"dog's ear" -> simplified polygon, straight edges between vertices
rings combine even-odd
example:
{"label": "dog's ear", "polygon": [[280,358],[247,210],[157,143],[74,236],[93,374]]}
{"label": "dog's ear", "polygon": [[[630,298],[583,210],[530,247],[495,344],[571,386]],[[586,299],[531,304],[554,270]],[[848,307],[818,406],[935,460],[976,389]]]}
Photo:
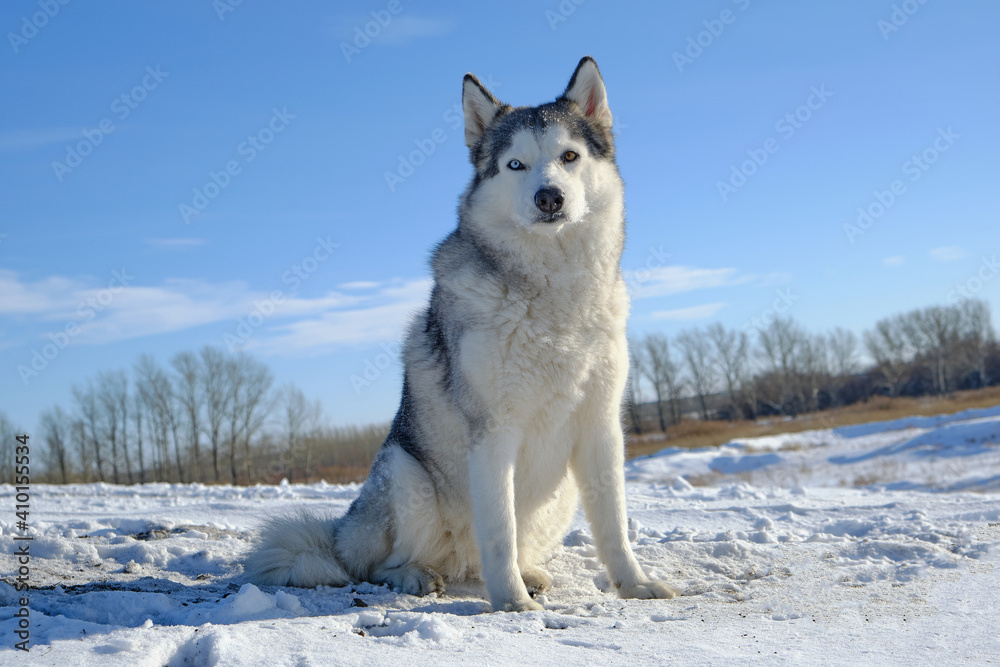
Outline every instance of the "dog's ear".
{"label": "dog's ear", "polygon": [[463,87],[463,105],[465,128],[465,142],[469,148],[475,146],[484,132],[504,105],[493,96],[473,74],[467,73],[464,78]]}
{"label": "dog's ear", "polygon": [[583,114],[592,122],[610,128],[612,124],[612,115],[608,106],[605,86],[596,62],[589,56],[585,56],[579,63],[563,95],[564,98],[575,103]]}

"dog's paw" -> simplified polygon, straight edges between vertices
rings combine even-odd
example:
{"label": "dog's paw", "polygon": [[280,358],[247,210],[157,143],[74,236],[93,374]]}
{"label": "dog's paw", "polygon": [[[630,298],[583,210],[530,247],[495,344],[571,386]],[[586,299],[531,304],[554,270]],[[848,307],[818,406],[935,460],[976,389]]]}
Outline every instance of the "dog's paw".
{"label": "dog's paw", "polygon": [[528,567],[521,570],[521,577],[530,595],[533,597],[538,594],[546,591],[551,588],[552,580],[548,574],[539,568],[533,567]]}
{"label": "dog's paw", "polygon": [[418,565],[407,565],[381,572],[378,577],[379,581],[387,584],[394,590],[401,593],[420,596],[424,596],[434,592],[443,593],[445,589],[443,578],[431,568]]}
{"label": "dog's paw", "polygon": [[619,596],[623,598],[652,599],[668,599],[678,596],[679,592],[665,582],[652,580],[648,580],[629,587],[623,586],[619,588]]}
{"label": "dog's paw", "polygon": [[530,599],[526,599],[517,601],[505,603],[497,607],[497,611],[514,612],[539,611],[544,610],[544,607],[538,603]]}

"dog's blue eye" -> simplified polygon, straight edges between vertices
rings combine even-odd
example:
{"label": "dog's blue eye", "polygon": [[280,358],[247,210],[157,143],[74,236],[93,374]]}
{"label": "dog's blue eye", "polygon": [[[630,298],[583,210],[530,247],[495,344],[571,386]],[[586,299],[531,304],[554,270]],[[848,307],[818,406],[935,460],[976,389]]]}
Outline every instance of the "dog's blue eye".
{"label": "dog's blue eye", "polygon": [[526,167],[518,160],[515,159],[510,161],[507,165],[509,169],[516,170],[522,170]]}

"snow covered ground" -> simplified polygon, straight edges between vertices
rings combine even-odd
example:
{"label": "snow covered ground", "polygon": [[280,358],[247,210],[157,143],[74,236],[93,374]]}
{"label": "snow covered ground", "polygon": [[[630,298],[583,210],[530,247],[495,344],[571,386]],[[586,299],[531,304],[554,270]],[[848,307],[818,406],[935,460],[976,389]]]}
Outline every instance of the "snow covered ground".
{"label": "snow covered ground", "polygon": [[[627,489],[635,553],[651,575],[673,581],[684,595],[668,601],[622,601],[612,593],[582,516],[547,568],[555,581],[540,613],[491,613],[481,583],[451,585],[447,595],[419,599],[370,585],[318,590],[257,588],[242,581],[240,562],[262,517],[303,506],[326,514],[342,513],[359,487],[322,484],[245,488],[155,484],[129,487],[105,485],[34,486],[30,606],[32,651],[14,651],[18,594],[9,583],[0,583],[0,663],[61,665],[508,664],[739,664],[765,660],[773,664],[986,664],[1000,662],[1000,412],[999,408],[736,441],[712,450],[669,450],[629,463]],[[0,485],[0,573],[10,582],[15,566],[13,487]]]}

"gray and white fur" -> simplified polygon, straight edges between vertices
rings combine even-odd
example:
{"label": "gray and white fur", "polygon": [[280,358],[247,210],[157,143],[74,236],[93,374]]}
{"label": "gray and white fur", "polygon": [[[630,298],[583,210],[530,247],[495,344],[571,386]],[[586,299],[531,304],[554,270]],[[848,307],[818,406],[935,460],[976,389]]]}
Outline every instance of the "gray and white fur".
{"label": "gray and white fur", "polygon": [[463,83],[465,137],[475,173],[460,201],[458,227],[435,249],[432,264],[435,281],[428,308],[411,323],[404,350],[402,404],[360,494],[343,517],[328,521],[305,514],[271,520],[245,564],[248,579],[259,584],[310,587],[368,581],[417,595],[444,591],[444,582],[483,577],[494,609],[512,611],[541,609],[529,594],[547,589],[552,581],[540,567],[561,543],[581,497],[600,557],[621,597],[668,598],[676,594],[666,583],[650,580],[637,563],[627,539],[623,467],[624,445],[620,414],[627,373],[626,321],[629,303],[619,264],[624,242],[623,185],[615,162],[611,115],[602,78],[593,58],[582,58],[565,91],[555,102],[536,107],[512,107],[501,103],[470,73]]}

